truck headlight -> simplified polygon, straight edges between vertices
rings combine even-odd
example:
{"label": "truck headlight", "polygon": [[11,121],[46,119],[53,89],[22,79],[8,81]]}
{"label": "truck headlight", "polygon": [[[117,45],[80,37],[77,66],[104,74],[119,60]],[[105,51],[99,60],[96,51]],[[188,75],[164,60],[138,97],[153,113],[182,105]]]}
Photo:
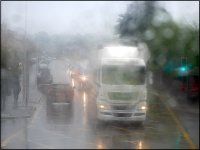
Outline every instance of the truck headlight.
{"label": "truck headlight", "polygon": [[142,110],[146,110],[146,106],[141,106],[140,109]]}
{"label": "truck headlight", "polygon": [[137,104],[137,110],[140,111],[146,111],[147,110],[147,106],[146,102],[139,102],[141,103]]}
{"label": "truck headlight", "polygon": [[110,108],[109,104],[108,104],[104,102],[98,102],[97,107],[100,109],[106,110],[110,109]]}

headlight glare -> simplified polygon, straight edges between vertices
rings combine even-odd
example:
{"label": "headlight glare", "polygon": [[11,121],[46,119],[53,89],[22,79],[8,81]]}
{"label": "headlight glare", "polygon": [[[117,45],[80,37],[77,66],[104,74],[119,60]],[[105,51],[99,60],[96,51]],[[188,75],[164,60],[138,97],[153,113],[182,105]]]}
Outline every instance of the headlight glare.
{"label": "headlight glare", "polygon": [[87,79],[87,77],[86,76],[82,76],[80,77],[82,81],[86,81]]}
{"label": "headlight glare", "polygon": [[106,103],[104,103],[100,102],[99,104],[98,102],[98,107],[101,109],[106,110],[110,109],[110,106]]}
{"label": "headlight glare", "polygon": [[146,106],[141,106],[141,108],[139,109],[146,110]]}
{"label": "headlight glare", "polygon": [[140,111],[146,111],[147,109],[147,107],[146,102],[140,102],[137,106],[137,110]]}

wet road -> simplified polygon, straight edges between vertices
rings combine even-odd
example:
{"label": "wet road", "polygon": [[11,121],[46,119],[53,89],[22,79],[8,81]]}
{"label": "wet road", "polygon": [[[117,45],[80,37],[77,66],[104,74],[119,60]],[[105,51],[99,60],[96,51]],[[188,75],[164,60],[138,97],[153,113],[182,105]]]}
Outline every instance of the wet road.
{"label": "wet road", "polygon": [[24,149],[51,148],[57,149],[66,148],[64,149],[73,148],[97,148],[101,149],[106,148],[122,149],[126,148],[137,149],[152,148],[150,149],[159,148],[165,148],[190,149],[191,145],[185,137],[184,132],[180,130],[179,125],[174,120],[168,109],[166,107],[161,99],[159,99],[150,89],[148,95],[148,108],[147,119],[143,126],[139,126],[133,123],[111,122],[101,124],[96,120],[95,97],[95,92],[93,89],[84,91],[81,91],[76,88],[73,103],[72,105],[68,104],[50,104],[44,95],[41,96],[41,103],[32,118],[28,118],[8,120],[2,120],[2,129],[5,134],[5,126],[17,126],[17,128],[2,138],[2,142],[6,140],[6,144],[1,148],[20,148]]}

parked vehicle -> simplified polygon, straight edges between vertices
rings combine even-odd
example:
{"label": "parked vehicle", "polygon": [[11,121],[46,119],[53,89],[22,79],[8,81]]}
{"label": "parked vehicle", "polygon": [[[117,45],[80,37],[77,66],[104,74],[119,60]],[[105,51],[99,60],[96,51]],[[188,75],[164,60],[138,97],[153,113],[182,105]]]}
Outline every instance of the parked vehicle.
{"label": "parked vehicle", "polygon": [[193,75],[190,75],[183,77],[181,87],[180,86],[181,91],[185,92],[189,101],[190,100],[197,98],[195,99],[199,99],[199,75],[191,74]]}

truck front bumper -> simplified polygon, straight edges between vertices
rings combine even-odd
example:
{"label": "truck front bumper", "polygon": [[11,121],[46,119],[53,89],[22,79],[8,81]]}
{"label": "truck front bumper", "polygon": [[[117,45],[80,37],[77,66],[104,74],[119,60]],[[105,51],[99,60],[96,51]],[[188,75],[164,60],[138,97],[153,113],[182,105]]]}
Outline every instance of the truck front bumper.
{"label": "truck front bumper", "polygon": [[97,113],[97,117],[99,120],[110,121],[145,121],[146,119],[146,112],[120,112],[104,111],[99,111],[98,109]]}

